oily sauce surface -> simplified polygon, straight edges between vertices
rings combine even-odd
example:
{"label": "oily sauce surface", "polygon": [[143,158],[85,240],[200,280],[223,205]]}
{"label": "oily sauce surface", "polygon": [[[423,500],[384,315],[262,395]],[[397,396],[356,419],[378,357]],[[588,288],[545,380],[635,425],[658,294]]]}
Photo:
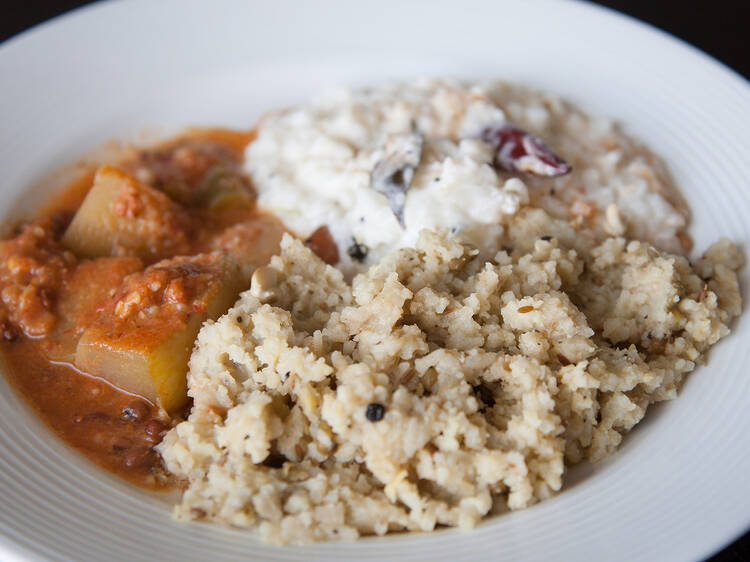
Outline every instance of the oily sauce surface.
{"label": "oily sauce surface", "polygon": [[105,470],[116,473],[132,483],[150,489],[168,488],[169,482],[152,447],[159,442],[167,426],[159,417],[157,409],[146,401],[121,391],[102,380],[81,373],[68,365],[51,363],[42,354],[33,340],[21,338],[11,342],[3,341],[0,350],[5,361],[10,382],[27,400],[37,414],[60,438]]}
{"label": "oily sauce surface", "polygon": [[[46,424],[64,441],[99,466],[137,485],[151,489],[163,489],[170,486],[170,482],[153,447],[160,442],[166,430],[180,419],[180,412],[174,413],[171,419],[153,403],[118,389],[106,381],[81,372],[68,363],[51,361],[45,353],[45,336],[33,336],[12,322],[13,314],[5,315],[0,323],[0,354],[4,360],[8,379]],[[136,158],[116,165],[122,169],[166,193],[184,205],[190,218],[189,228],[191,241],[186,253],[198,253],[220,248],[243,255],[254,253],[258,263],[275,253],[282,228],[275,218],[258,213],[253,205],[237,205],[231,197],[228,203],[212,201],[204,210],[202,201],[187,200],[194,196],[193,187],[204,185],[210,173],[221,172],[219,187],[229,185],[229,196],[234,198],[231,175],[227,184],[226,169],[238,170],[244,146],[254,138],[254,132],[238,132],[222,130],[195,130],[154,148],[139,152]],[[75,181],[43,205],[40,217],[67,216],[68,221],[81,204],[94,178],[93,170]],[[23,284],[17,282],[13,288],[19,296],[11,304],[18,309],[24,301]],[[92,260],[64,257],[65,263],[90,264]],[[34,302],[43,309],[46,296],[42,294]],[[57,233],[48,246],[54,250]],[[6,256],[5,271],[12,269]],[[66,277],[58,286],[62,288],[70,276]],[[99,286],[92,294],[103,294]],[[118,288],[112,286],[110,294]]]}

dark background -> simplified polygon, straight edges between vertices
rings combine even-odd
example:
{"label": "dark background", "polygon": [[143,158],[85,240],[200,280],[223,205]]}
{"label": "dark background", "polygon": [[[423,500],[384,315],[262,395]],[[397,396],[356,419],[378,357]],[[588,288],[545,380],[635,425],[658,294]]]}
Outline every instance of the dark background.
{"label": "dark background", "polygon": [[[612,8],[658,27],[698,47],[750,80],[750,0],[714,0],[709,2],[692,0],[598,0],[596,3]],[[4,0],[0,23],[0,42],[38,23],[74,8],[91,2],[91,0]],[[733,562],[750,560],[750,531],[746,535],[709,560],[712,562]],[[750,498],[738,498],[738,501],[750,502]]]}

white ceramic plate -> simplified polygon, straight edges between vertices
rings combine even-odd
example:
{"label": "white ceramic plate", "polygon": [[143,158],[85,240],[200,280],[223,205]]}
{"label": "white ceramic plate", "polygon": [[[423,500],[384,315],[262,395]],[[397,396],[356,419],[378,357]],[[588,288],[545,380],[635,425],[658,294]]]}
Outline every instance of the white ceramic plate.
{"label": "white ceramic plate", "polygon": [[[694,210],[693,233],[699,250],[723,234],[746,246],[750,237],[747,179],[750,175],[750,88],[741,78],[699,52],[647,26],[587,4],[569,2],[473,0],[422,2],[404,0],[297,2],[167,0],[97,4],[27,32],[0,47],[0,162],[3,215],[32,208],[40,199],[27,190],[57,168],[111,138],[129,138],[148,127],[167,131],[187,125],[250,126],[264,110],[304,99],[331,83],[361,84],[426,75],[515,80],[560,93],[594,113],[613,115],[665,157]],[[57,441],[5,384],[0,382],[0,553],[2,559],[142,560],[327,559],[426,559],[687,560],[708,556],[750,526],[750,376],[750,324],[743,316],[730,336],[711,351],[710,362],[690,376],[677,401],[653,409],[614,457],[593,468],[579,470],[561,495],[530,509],[487,521],[473,532],[446,531],[284,549],[263,546],[247,535],[199,524],[181,525],[170,521],[168,500],[132,487],[101,471]]]}

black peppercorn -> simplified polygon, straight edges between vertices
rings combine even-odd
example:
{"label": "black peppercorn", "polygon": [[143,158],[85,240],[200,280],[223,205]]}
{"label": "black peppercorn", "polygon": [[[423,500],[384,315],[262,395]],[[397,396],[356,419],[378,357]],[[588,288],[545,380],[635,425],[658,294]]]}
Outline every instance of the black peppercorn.
{"label": "black peppercorn", "polygon": [[382,404],[376,403],[371,403],[367,406],[366,413],[366,417],[369,421],[374,422],[380,421],[383,417],[385,413],[385,408]]}

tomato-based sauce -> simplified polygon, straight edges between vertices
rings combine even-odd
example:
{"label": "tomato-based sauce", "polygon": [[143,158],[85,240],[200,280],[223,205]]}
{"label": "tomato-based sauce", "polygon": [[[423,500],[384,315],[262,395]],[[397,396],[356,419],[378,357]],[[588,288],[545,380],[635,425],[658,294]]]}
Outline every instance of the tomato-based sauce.
{"label": "tomato-based sauce", "polygon": [[10,382],[26,399],[36,413],[60,438],[101,467],[118,474],[134,484],[153,489],[165,488],[169,482],[152,447],[160,441],[167,424],[159,417],[157,409],[145,400],[119,390],[103,380],[88,376],[68,365],[51,363],[40,351],[34,340],[20,337],[14,341],[4,341],[0,346]]}
{"label": "tomato-based sauce", "polygon": [[136,152],[135,157],[87,172],[43,205],[39,219],[18,227],[10,239],[0,242],[0,348],[9,381],[57,435],[96,464],[140,486],[160,490],[171,484],[154,447],[190,406],[184,389],[187,360],[197,330],[204,319],[219,316],[249,284],[250,273],[276,253],[284,229],[276,218],[256,211],[252,186],[241,170],[242,152],[255,133],[199,129],[157,147]]}

